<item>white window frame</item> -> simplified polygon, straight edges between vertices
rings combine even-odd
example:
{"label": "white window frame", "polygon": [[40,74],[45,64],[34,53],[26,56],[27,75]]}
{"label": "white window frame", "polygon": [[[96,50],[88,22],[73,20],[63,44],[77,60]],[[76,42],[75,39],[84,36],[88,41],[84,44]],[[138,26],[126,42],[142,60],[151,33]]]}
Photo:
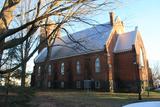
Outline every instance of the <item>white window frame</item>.
{"label": "white window frame", "polygon": [[81,62],[77,61],[76,66],[76,70],[77,74],[78,74],[82,73],[80,71],[80,66],[81,68],[80,63]]}
{"label": "white window frame", "polygon": [[100,88],[100,81],[95,81],[95,88],[98,89]]}
{"label": "white window frame", "polygon": [[51,76],[52,70],[52,66],[50,64],[48,67],[48,75]]}
{"label": "white window frame", "polygon": [[64,75],[64,63],[61,63],[61,75]]}
{"label": "white window frame", "polygon": [[96,73],[100,72],[100,59],[98,58],[96,58],[95,63],[95,71]]}
{"label": "white window frame", "polygon": [[81,81],[76,81],[76,88],[81,88]]}

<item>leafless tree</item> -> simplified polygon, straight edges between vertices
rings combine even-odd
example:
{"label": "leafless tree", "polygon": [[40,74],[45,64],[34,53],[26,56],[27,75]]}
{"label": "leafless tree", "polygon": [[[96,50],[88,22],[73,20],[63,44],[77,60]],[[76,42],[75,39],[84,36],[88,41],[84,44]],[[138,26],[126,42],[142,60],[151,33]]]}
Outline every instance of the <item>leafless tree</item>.
{"label": "leafless tree", "polygon": [[[19,0],[15,1],[16,0],[6,0],[4,1],[4,5],[1,9],[0,16],[0,26],[1,24],[0,29],[0,35],[4,32],[8,30],[8,27],[11,22],[13,18],[13,15],[12,14],[16,7],[16,6],[19,2]],[[3,49],[0,48],[0,66],[1,64],[1,60],[3,52]],[[4,39],[0,41],[0,42],[1,47],[4,43],[5,39]]]}
{"label": "leafless tree", "polygon": [[160,81],[160,62],[156,61],[157,62],[153,63],[151,71],[152,73],[152,77],[154,86],[155,86],[159,83],[156,83]]}
{"label": "leafless tree", "polygon": [[[87,16],[102,9],[102,7],[106,7],[106,9],[112,5],[118,0],[112,2],[107,0],[102,1],[96,0],[35,0],[33,5],[32,3],[32,8],[26,12],[24,12],[16,13],[13,17],[13,12],[18,3],[24,0],[5,0],[4,6],[3,7],[0,13],[0,23],[5,26],[2,27],[4,28],[0,28],[0,43],[2,44],[0,48],[0,53],[4,52],[6,50],[27,42],[30,37],[35,36],[39,28],[44,27],[46,30],[45,34],[46,32],[47,37],[46,38],[43,42],[47,41],[48,43],[48,47],[49,47],[54,44],[54,42],[57,36],[57,32],[61,29],[65,29],[66,33],[68,31],[65,27],[66,24],[80,22],[92,25],[89,21],[90,20],[86,20],[86,16]],[[39,48],[41,44],[38,44],[25,58],[16,65],[10,69],[2,69],[0,70],[0,74],[5,74],[14,71],[20,67],[30,59]],[[12,21],[13,22],[19,17],[25,17],[31,13],[35,13],[33,15],[33,19],[26,22],[16,27],[12,28],[9,27],[9,23]],[[26,29],[28,30],[24,36],[17,36],[13,39],[7,39],[14,35],[15,35]],[[49,26],[53,26],[51,32],[48,33],[46,28]],[[8,17],[6,17],[5,12],[9,10],[7,9],[11,9],[8,14],[7,12]],[[46,60],[49,58],[49,49],[51,48],[48,48],[48,54]],[[52,23],[49,23],[49,20],[52,20]],[[70,39],[74,42],[77,42],[72,39]]]}
{"label": "leafless tree", "polygon": [[[21,76],[21,86],[24,87],[25,87],[26,74],[26,70],[27,62],[23,60],[27,58],[29,54],[32,50],[32,49],[37,43],[37,35],[33,35],[29,37],[23,42],[23,43],[17,46],[18,55],[17,58],[19,62],[23,62],[20,68],[22,69],[20,71],[22,72],[19,72]],[[34,16],[33,18],[34,12],[31,12],[26,15],[24,15],[24,14],[18,17],[15,17],[15,19],[16,25],[14,24],[16,26],[21,26],[26,23],[32,20],[33,20]],[[16,7],[18,8],[16,12],[21,13],[25,13],[29,11],[29,9],[30,11],[33,4],[33,2],[34,1],[30,0],[25,1],[27,0],[23,1],[22,1],[20,5]],[[30,28],[28,27],[22,30],[18,33],[15,34],[15,37],[23,38],[26,35]]]}

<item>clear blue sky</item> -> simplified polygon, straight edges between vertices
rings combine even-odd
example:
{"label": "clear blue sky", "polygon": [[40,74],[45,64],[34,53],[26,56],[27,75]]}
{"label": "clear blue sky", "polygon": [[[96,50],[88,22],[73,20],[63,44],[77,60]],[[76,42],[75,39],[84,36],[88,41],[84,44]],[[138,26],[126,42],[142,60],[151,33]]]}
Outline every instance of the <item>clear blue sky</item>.
{"label": "clear blue sky", "polygon": [[[115,13],[117,15],[123,20],[126,27],[126,31],[134,30],[134,26],[138,26],[138,28],[141,33],[142,38],[146,49],[148,58],[151,63],[156,60],[159,60],[160,62],[160,0],[128,0],[128,2],[125,1],[127,0],[123,0],[122,4],[117,4],[118,7],[114,10],[113,10]],[[101,15],[94,17],[98,21],[103,23],[108,21],[109,20],[108,17],[109,17],[107,11],[105,13],[104,11]]]}
{"label": "clear blue sky", "polygon": [[117,10],[117,14],[120,14],[121,17],[127,17],[126,24],[128,23],[132,25],[138,25],[140,31],[142,36],[147,53],[148,58],[151,64],[155,61],[160,61],[160,20],[159,22],[160,16],[160,0],[132,0],[132,2],[127,5],[129,6],[124,6],[124,7]]}
{"label": "clear blue sky", "polygon": [[125,4],[121,7],[116,10],[116,14],[120,16],[126,25],[127,28],[127,24],[129,25],[128,29],[134,29],[134,25],[135,27],[137,25],[141,33],[147,53],[148,57],[150,61],[155,60],[160,60],[160,19],[160,0],[131,0],[131,1]]}

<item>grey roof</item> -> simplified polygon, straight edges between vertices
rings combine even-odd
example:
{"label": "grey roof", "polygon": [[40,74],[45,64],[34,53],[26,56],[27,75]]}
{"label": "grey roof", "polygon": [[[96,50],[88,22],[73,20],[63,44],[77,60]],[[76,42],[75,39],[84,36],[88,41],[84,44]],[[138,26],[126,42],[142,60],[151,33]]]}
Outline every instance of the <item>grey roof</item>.
{"label": "grey roof", "polygon": [[114,53],[122,52],[127,51],[132,49],[132,45],[134,45],[136,40],[136,35],[137,31],[135,30],[136,31],[126,32],[128,33],[119,34],[118,37],[114,50]]}
{"label": "grey roof", "polygon": [[[50,60],[52,60],[69,57],[83,54],[100,51],[104,50],[104,45],[105,45],[108,38],[112,29],[112,26],[108,23],[106,24],[101,24],[97,25],[94,27],[83,30],[75,33],[71,35],[71,39],[67,36],[62,37],[62,39],[59,39],[57,38],[53,46],[52,47],[51,57]],[[44,48],[38,55],[35,59],[36,64],[37,63],[42,62],[45,60],[47,53],[47,48]],[[72,42],[74,41],[78,41],[80,43]]]}

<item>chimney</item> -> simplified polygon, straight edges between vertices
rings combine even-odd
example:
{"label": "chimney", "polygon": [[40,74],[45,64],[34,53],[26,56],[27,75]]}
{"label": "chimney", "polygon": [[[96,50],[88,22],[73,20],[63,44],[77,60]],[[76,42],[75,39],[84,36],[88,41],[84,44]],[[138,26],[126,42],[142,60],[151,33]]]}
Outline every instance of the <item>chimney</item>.
{"label": "chimney", "polygon": [[136,26],[135,29],[135,31],[138,31],[138,26]]}
{"label": "chimney", "polygon": [[113,27],[114,23],[114,16],[115,16],[114,12],[109,12],[110,18],[110,23]]}

